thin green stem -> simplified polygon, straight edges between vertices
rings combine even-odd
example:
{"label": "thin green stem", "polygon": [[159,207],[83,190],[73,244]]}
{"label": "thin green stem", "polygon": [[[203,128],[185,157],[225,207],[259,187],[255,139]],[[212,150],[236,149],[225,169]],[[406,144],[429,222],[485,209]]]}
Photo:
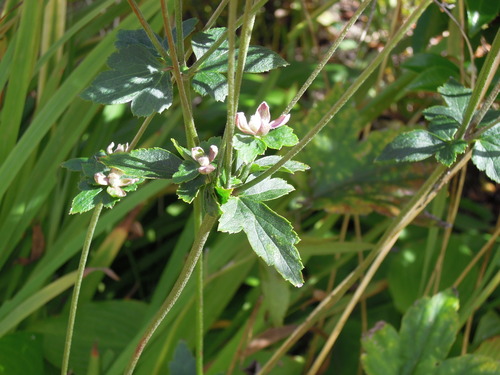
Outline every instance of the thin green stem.
{"label": "thin green stem", "polygon": [[191,106],[188,94],[188,89],[186,83],[183,79],[179,64],[178,56],[176,50],[170,23],[168,9],[165,3],[165,0],[161,0],[162,13],[166,36],[169,47],[170,54],[172,62],[172,71],[178,87],[184,119],[187,141],[187,145],[189,149],[199,145],[199,140],[191,110]]}
{"label": "thin green stem", "polygon": [[467,107],[464,113],[463,120],[461,126],[457,132],[455,138],[460,139],[466,134],[470,126],[471,121],[478,106],[486,94],[489,86],[495,75],[500,63],[500,29],[496,34],[495,38],[478,77],[476,86],[473,91]]}
{"label": "thin green stem", "polygon": [[78,305],[78,301],[86,265],[93,236],[99,217],[103,207],[103,203],[100,203],[95,206],[86,234],[80,259],[76,278],[71,302],[68,321],[61,371],[61,375],[68,375],[70,354],[75,321]]}
{"label": "thin green stem", "polygon": [[[204,277],[203,268],[204,264],[203,257],[203,252],[201,252],[196,265],[196,341],[196,373],[199,375],[203,375],[204,351],[204,343],[203,339],[204,335]],[[203,197],[201,196],[196,197],[193,203],[194,215],[194,238],[200,229],[202,222],[202,211]]]}
{"label": "thin green stem", "polygon": [[208,238],[210,232],[217,219],[216,217],[205,215],[184,266],[171,291],[162,305],[151,321],[144,334],[137,346],[133,356],[130,361],[125,372],[126,375],[132,375],[139,359],[144,349],[156,330],[174,305],[181,294],[191,276],[205,244]]}
{"label": "thin green stem", "polygon": [[[235,33],[236,29],[236,19],[237,1],[230,1],[229,5],[228,26],[228,35],[227,39],[228,43],[228,65],[227,76],[228,86],[227,109],[227,117],[220,157],[222,161],[222,168],[217,171],[217,180],[223,170],[228,178],[231,175],[232,158],[232,142],[235,124],[236,109],[235,76],[236,37]],[[229,185],[229,178],[226,179],[226,185]]]}
{"label": "thin green stem", "polygon": [[[191,66],[186,74],[188,77],[192,77],[196,73],[200,67],[213,53],[220,45],[228,39],[228,33],[227,31],[221,34],[221,35],[200,59],[199,59]],[[252,8],[249,15],[254,15],[260,10],[262,6],[266,4],[268,0],[259,0]],[[243,17],[240,17],[235,23],[235,30],[240,27],[243,23]]]}
{"label": "thin green stem", "polygon": [[353,83],[346,90],[342,96],[313,128],[274,165],[263,173],[252,180],[235,189],[232,194],[237,195],[243,191],[259,183],[279,170],[286,162],[290,160],[304,148],[330,121],[336,114],[356,92],[371,74],[406,34],[411,27],[417,20],[432,0],[425,0],[413,12],[394,36],[387,44],[383,50],[369,65]]}
{"label": "thin green stem", "polygon": [[[499,80],[486,99],[483,103],[481,109],[477,111],[472,120],[472,125],[471,129],[477,128],[477,126],[482,120],[492,105],[495,101],[500,92],[500,80]],[[500,116],[495,119],[495,120],[491,121],[490,125],[484,126],[480,128],[470,136],[466,135],[466,139],[471,139],[473,140],[478,138],[482,134],[498,124],[500,120]]]}
{"label": "thin green stem", "polygon": [[320,73],[336,51],[339,46],[344,39],[348,32],[352,26],[356,21],[372,0],[365,0],[358,8],[347,24],[343,28],[341,32],[335,41],[326,53],[323,58],[314,70],[289,104],[283,113],[283,115],[288,114],[312,83]]}
{"label": "thin green stem", "polygon": [[132,149],[136,147],[140,139],[146,130],[152,120],[156,114],[157,113],[153,113],[153,114],[147,117],[146,118],[143,122],[140,128],[134,137],[127,150],[127,151],[131,151]]}
{"label": "thin green stem", "polygon": [[148,37],[161,57],[167,62],[169,58],[167,52],[161,44],[156,37],[154,32],[149,24],[144,17],[137,4],[134,0],[127,0],[129,4],[139,21],[141,25],[145,31]]}
{"label": "thin green stem", "polygon": [[182,68],[185,66],[184,53],[183,28],[182,30],[182,0],[174,0],[174,12],[176,28],[176,49],[177,55],[181,57],[183,61],[178,61]]}

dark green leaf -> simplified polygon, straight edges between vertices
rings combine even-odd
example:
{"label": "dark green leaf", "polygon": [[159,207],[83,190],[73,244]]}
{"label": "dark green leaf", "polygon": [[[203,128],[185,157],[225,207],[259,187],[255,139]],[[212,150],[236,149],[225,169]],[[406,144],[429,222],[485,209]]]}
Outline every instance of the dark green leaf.
{"label": "dark green leaf", "polygon": [[[210,48],[217,40],[222,34],[226,32],[226,28],[213,28],[209,30],[204,32],[198,33],[194,35],[191,42],[193,50],[197,60],[201,58]],[[218,61],[220,56],[227,53],[228,49],[228,43],[226,39],[214,52],[201,66],[204,67],[208,70],[223,71],[221,72],[227,71],[227,69],[217,70],[215,67],[217,66],[216,62]]]}
{"label": "dark green leaf", "polygon": [[472,160],[478,169],[485,172],[487,176],[497,183],[500,183],[500,124],[497,124],[490,129],[484,132],[476,141],[473,149]]}
{"label": "dark green leaf", "polygon": [[468,146],[467,142],[460,140],[455,140],[448,142],[436,153],[435,157],[440,163],[450,167],[456,160],[457,155],[464,153]]}
{"label": "dark green leaf", "polygon": [[427,120],[430,121],[429,127],[429,131],[436,135],[441,139],[446,140],[452,140],[454,136],[460,125],[453,117],[453,113],[449,107],[439,106],[435,106],[427,109],[423,112],[424,115]]}
{"label": "dark green leaf", "polygon": [[480,31],[483,25],[487,24],[495,19],[498,15],[500,11],[500,1],[484,0],[466,0],[467,10],[467,19],[469,24],[468,31],[469,36],[472,37]]}
{"label": "dark green leaf", "polygon": [[167,67],[145,47],[137,44],[133,44],[113,53],[108,60],[108,64],[111,69],[98,75],[90,87],[81,94],[82,98],[103,104],[115,104],[132,102],[132,113],[137,116],[148,116],[156,112],[161,113],[171,105],[173,97],[170,72],[166,71]]}
{"label": "dark green leaf", "polygon": [[281,275],[295,286],[299,287],[303,285],[303,280],[301,270],[303,268],[297,248],[295,246],[299,239],[292,226],[287,220],[276,213],[264,204],[253,200],[248,197],[231,197],[226,204],[221,207],[223,213],[219,220],[219,231],[231,233],[238,233],[244,231],[254,251],[260,257],[270,266],[274,266]]}
{"label": "dark green leaf", "polygon": [[[264,157],[263,157],[255,161],[251,169],[252,173],[259,171],[263,171],[268,169],[275,164],[281,159],[281,156],[273,155]],[[306,164],[296,161],[290,160],[285,163],[279,170],[281,172],[292,173],[304,171],[309,169],[310,167]]]}
{"label": "dark green leaf", "polygon": [[[153,55],[157,58],[160,58],[160,56],[144,29],[139,29],[135,30],[119,30],[116,37],[115,46],[119,51],[133,45],[139,45],[144,47]],[[160,44],[164,43],[161,37],[155,33],[154,35]]]}
{"label": "dark green leaf", "polygon": [[362,339],[362,346],[365,352],[361,358],[364,369],[368,375],[400,375],[399,369],[402,363],[399,353],[400,342],[398,333],[392,326],[382,322],[378,322],[375,328],[371,329]]}
{"label": "dark green leaf", "polygon": [[416,130],[399,135],[383,150],[381,155],[378,157],[377,161],[394,160],[399,162],[404,161],[418,161],[423,160],[433,155],[443,147],[444,142],[432,134],[425,130]]}
{"label": "dark green leaf", "polygon": [[[452,71],[459,73],[459,68],[450,60],[438,54],[432,53],[418,53],[405,60],[401,66],[404,68],[420,73],[426,71],[431,67],[437,67]],[[448,75],[447,81],[449,77]]]}
{"label": "dark green leaf", "polygon": [[270,131],[267,135],[261,138],[264,143],[270,148],[280,150],[284,146],[291,147],[298,143],[298,137],[294,134],[293,129],[285,125],[282,126]]}
{"label": "dark green leaf", "polygon": [[180,184],[177,190],[178,197],[187,203],[191,203],[198,194],[198,192],[202,186],[206,183],[206,176],[201,174],[194,179],[184,183]]}
{"label": "dark green leaf", "polygon": [[127,176],[143,178],[154,178],[171,179],[174,173],[176,173],[182,162],[178,157],[166,150],[159,148],[152,148],[148,149],[138,149],[134,150],[129,153],[115,153],[99,158],[101,162],[111,168],[115,168],[124,172]]}
{"label": "dark green leaf", "polygon": [[264,304],[274,327],[279,327],[283,326],[284,319],[290,303],[290,286],[273,268],[265,266],[261,261],[259,266],[262,293],[264,298]]}
{"label": "dark green leaf", "polygon": [[457,122],[461,124],[463,120],[463,114],[469,102],[472,90],[464,87],[458,82],[454,79],[450,79],[447,83],[438,89],[438,91],[442,96],[451,111],[451,115]]}
{"label": "dark green leaf", "polygon": [[88,162],[89,158],[76,158],[65,161],[61,166],[68,169],[69,170],[75,172],[83,172],[83,165]]}
{"label": "dark green leaf", "polygon": [[[256,201],[266,201],[276,199],[282,196],[286,195],[295,189],[284,180],[279,178],[269,178],[262,181],[256,185],[244,191],[240,196],[245,196],[250,198]],[[252,178],[248,178],[247,182],[252,180]]]}
{"label": "dark green leaf", "polygon": [[425,52],[431,38],[442,33],[443,30],[448,30],[448,22],[449,20],[446,14],[435,4],[430,4],[419,19],[418,21],[412,37],[412,44],[413,52],[416,53]]}
{"label": "dark green leaf", "polygon": [[184,160],[179,167],[178,171],[173,174],[173,182],[178,184],[192,180],[199,175],[198,169],[200,165],[191,160]]}
{"label": "dark green leaf", "polygon": [[281,67],[287,66],[288,64],[283,58],[271,50],[267,48],[260,46],[250,46],[246,58],[244,71],[251,73],[260,73],[265,72]]}
{"label": "dark green leaf", "polygon": [[217,72],[211,71],[200,71],[195,74],[192,81],[192,85],[194,89],[198,93],[203,96],[209,95],[217,101],[223,101],[227,95],[228,91],[228,86],[226,78],[221,74]]}
{"label": "dark green leaf", "polygon": [[234,147],[238,152],[238,157],[245,163],[250,163],[254,161],[257,156],[263,154],[266,149],[266,144],[260,139],[250,135],[244,134],[236,134],[233,139]]}
{"label": "dark green leaf", "polygon": [[195,359],[184,341],[180,341],[175,350],[173,360],[169,364],[170,374],[181,375],[196,375],[196,364]]}
{"label": "dark green leaf", "polygon": [[450,77],[459,78],[459,73],[446,67],[429,65],[424,71],[419,73],[411,82],[406,88],[409,91],[415,92],[424,91],[435,92],[438,88],[440,86],[444,84],[448,81]]}
{"label": "dark green leaf", "polygon": [[42,337],[28,332],[19,332],[9,334],[0,338],[0,373],[7,375],[37,375],[44,374],[44,363],[42,347]]}

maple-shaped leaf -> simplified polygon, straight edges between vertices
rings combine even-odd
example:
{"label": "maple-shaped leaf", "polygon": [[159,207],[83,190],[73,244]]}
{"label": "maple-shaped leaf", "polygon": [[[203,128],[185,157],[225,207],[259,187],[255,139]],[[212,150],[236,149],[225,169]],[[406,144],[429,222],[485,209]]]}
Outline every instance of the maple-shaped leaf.
{"label": "maple-shaped leaf", "polygon": [[151,50],[140,44],[133,44],[119,50],[111,55],[108,60],[108,66],[112,69],[100,73],[89,87],[81,95],[83,99],[103,104],[115,104],[131,102],[132,113],[136,116],[148,116],[156,112],[161,113],[171,105],[173,98],[171,78],[168,66],[154,55]]}
{"label": "maple-shaped leaf", "polygon": [[[223,39],[214,51],[198,68],[192,79],[193,88],[201,95],[209,95],[218,101],[223,101],[227,95],[227,80],[223,73],[226,73],[228,68],[228,44],[227,39]],[[288,65],[288,63],[276,53],[264,47],[258,46],[249,46],[245,63],[244,71],[251,73],[260,73]],[[214,28],[194,35],[192,39],[192,47],[196,58],[199,59],[203,57],[214,44],[227,32],[227,28]],[[236,52],[236,58],[238,58],[238,49]]]}
{"label": "maple-shaped leaf", "polygon": [[475,142],[473,149],[472,160],[478,169],[485,172],[487,176],[497,183],[500,183],[500,123],[499,123],[483,133]]}
{"label": "maple-shaped leaf", "polygon": [[252,248],[268,265],[276,268],[283,278],[297,287],[303,286],[303,278],[301,272],[303,267],[298,250],[295,246],[299,239],[290,222],[272,210],[266,204],[245,196],[230,197],[228,201],[221,206],[222,214],[219,220],[218,231],[230,233],[237,233],[244,231]]}

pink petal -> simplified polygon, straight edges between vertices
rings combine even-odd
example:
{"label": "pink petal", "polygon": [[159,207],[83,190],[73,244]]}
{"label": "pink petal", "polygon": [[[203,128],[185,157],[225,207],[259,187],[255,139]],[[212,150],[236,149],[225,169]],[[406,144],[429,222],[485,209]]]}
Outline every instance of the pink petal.
{"label": "pink petal", "polygon": [[101,172],[99,172],[95,174],[94,177],[95,182],[100,185],[108,185],[108,180],[106,176]]}
{"label": "pink petal", "polygon": [[247,120],[243,112],[238,112],[236,115],[236,125],[241,132],[248,134],[253,134],[251,130],[248,125]]}
{"label": "pink petal", "polygon": [[274,129],[281,126],[286,124],[289,120],[290,118],[290,114],[285,115],[281,116],[280,117],[270,123],[270,128],[273,129]]}
{"label": "pink petal", "polygon": [[211,145],[210,148],[209,155],[209,159],[211,163],[214,160],[218,153],[218,147],[214,145]]}
{"label": "pink petal", "polygon": [[259,106],[256,112],[256,116],[259,116],[262,122],[267,123],[265,124],[269,123],[270,119],[271,119],[270,114],[269,107],[265,101],[264,100]]}
{"label": "pink petal", "polygon": [[214,171],[216,167],[211,164],[210,164],[206,166],[201,166],[198,170],[200,174],[209,174]]}

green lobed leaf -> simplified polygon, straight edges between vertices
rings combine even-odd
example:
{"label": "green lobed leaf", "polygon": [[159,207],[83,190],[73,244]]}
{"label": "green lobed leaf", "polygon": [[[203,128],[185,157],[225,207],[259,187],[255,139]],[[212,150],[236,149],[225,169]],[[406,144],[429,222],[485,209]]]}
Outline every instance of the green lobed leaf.
{"label": "green lobed leaf", "polygon": [[465,111],[469,102],[471,96],[472,90],[461,85],[459,82],[452,78],[445,84],[438,89],[438,91],[441,95],[451,111],[451,115],[457,122],[461,124],[463,120],[463,114]]}
{"label": "green lobed leaf", "polygon": [[395,160],[399,162],[406,161],[414,162],[423,160],[433,155],[437,152],[444,146],[445,142],[426,130],[416,130],[398,135],[392,142],[388,144],[377,159],[378,161]]}
{"label": "green lobed leaf", "polygon": [[248,197],[230,197],[227,203],[221,206],[222,214],[219,220],[219,231],[231,233],[238,233],[244,231],[254,251],[270,266],[274,266],[284,279],[298,287],[303,286],[303,278],[301,273],[302,265],[299,253],[295,245],[299,239],[291,224],[284,218],[273,211],[263,203],[255,201]]}
{"label": "green lobed leaf", "polygon": [[[102,202],[105,208],[111,208],[121,199],[112,197],[107,193],[103,187],[99,187],[81,191],[76,195],[72,202],[70,214],[84,213],[94,208],[98,204]],[[125,187],[122,189],[126,190]]]}
{"label": "green lobed leaf", "polygon": [[186,160],[192,160],[192,157],[190,151],[186,148],[180,145],[175,139],[171,138],[171,140],[174,146],[181,157]]}
{"label": "green lobed leaf", "polygon": [[258,155],[262,155],[266,149],[266,144],[260,139],[250,135],[244,134],[236,134],[233,139],[233,144],[234,148],[238,151],[238,158],[247,164],[253,162]]}
{"label": "green lobed leaf", "polygon": [[[118,50],[126,49],[128,47],[134,45],[139,45],[147,49],[149,53],[153,54],[156,58],[160,58],[160,55],[151,41],[148,36],[144,29],[139,29],[135,30],[119,30],[116,37],[115,46]],[[160,36],[155,33],[155,36],[159,43],[162,44],[163,40]]]}
{"label": "green lobed leaf", "polygon": [[173,360],[169,364],[169,369],[171,374],[180,375],[196,375],[196,363],[195,359],[193,355],[190,351],[187,345],[184,341],[180,341],[177,346],[175,350]]}
{"label": "green lobed leaf", "polygon": [[228,93],[228,84],[225,76],[218,72],[208,71],[200,71],[195,74],[192,80],[192,86],[194,90],[203,96],[209,95],[217,101],[224,101]]}
{"label": "green lobed leaf", "polygon": [[[244,191],[241,195],[242,196],[248,197],[256,201],[266,201],[276,199],[280,197],[288,194],[292,191],[295,190],[294,187],[289,184],[284,180],[279,178],[267,178],[256,185]],[[252,180],[254,178],[249,178],[247,182]]]}
{"label": "green lobed leaf", "polygon": [[200,174],[198,170],[199,166],[200,165],[192,160],[184,160],[179,167],[178,171],[173,174],[173,182],[177,184],[193,180],[195,178]]}
{"label": "green lobed leaf", "polygon": [[375,327],[368,332],[362,339],[362,345],[364,352],[361,357],[362,364],[365,371],[368,375],[400,375],[399,369],[402,363],[399,353],[400,340],[398,332],[390,325],[383,322],[378,322]]}
{"label": "green lobed leaf", "polygon": [[453,113],[449,107],[439,106],[435,106],[427,109],[423,112],[424,115],[427,120],[430,121],[429,127],[429,131],[433,133],[443,140],[452,140],[456,132],[460,126],[459,122],[453,118]]}
{"label": "green lobed leaf", "polygon": [[197,196],[200,189],[206,182],[206,176],[201,174],[195,178],[189,181],[180,184],[177,190],[177,194],[180,199],[187,203],[191,203],[195,198]]}
{"label": "green lobed leaf", "polygon": [[446,143],[436,154],[435,156],[438,162],[447,166],[450,167],[456,160],[457,155],[464,153],[468,146],[467,142],[463,140],[454,140]]}
{"label": "green lobed leaf", "polygon": [[286,125],[282,126],[270,131],[267,135],[263,136],[261,139],[268,147],[273,149],[280,150],[284,146],[291,147],[298,143],[298,137],[294,134],[293,129]]}
{"label": "green lobed leaf", "polygon": [[500,183],[500,124],[497,124],[485,132],[476,140],[473,148],[472,159],[473,162],[479,170],[484,171],[489,178],[498,183]]}
{"label": "green lobed leaf", "polygon": [[214,190],[217,195],[219,199],[218,199],[221,204],[226,204],[229,199],[231,195],[232,191],[232,189],[227,189],[219,186],[215,186]]}
{"label": "green lobed leaf", "polygon": [[250,73],[260,73],[270,71],[270,70],[289,65],[283,58],[273,51],[267,48],[260,46],[249,46],[248,52],[246,57],[244,71]]}
{"label": "green lobed leaf", "polygon": [[[213,28],[203,32],[198,33],[194,35],[191,41],[192,48],[194,53],[197,60],[201,58],[210,48],[225,31],[226,33],[226,28]],[[218,61],[219,57],[224,54],[227,54],[228,48],[228,43],[226,39],[202,65],[202,67],[211,67],[206,70],[215,70],[217,69],[212,69],[214,62]]]}
{"label": "green lobed leaf", "polygon": [[[251,171],[253,173],[259,171],[263,171],[268,169],[277,163],[282,157],[277,155],[273,155],[271,156],[266,156],[261,158],[257,160],[252,164]],[[283,172],[294,174],[292,173],[304,171],[311,168],[306,164],[301,162],[290,160],[285,163],[278,171]]]}
{"label": "green lobed leaf", "polygon": [[164,64],[147,48],[138,44],[133,44],[119,50],[111,55],[108,60],[108,66],[112,69],[100,73],[89,87],[80,95],[84,99],[103,104],[115,104],[132,102],[132,113],[137,116],[148,116],[156,112],[161,113],[171,105],[173,98],[171,76]]}
{"label": "green lobed leaf", "polygon": [[128,153],[119,152],[101,157],[98,160],[110,168],[115,168],[124,172],[127,176],[150,179],[171,179],[178,170],[182,162],[177,156],[166,150],[159,148],[151,148],[147,149],[136,149]]}

